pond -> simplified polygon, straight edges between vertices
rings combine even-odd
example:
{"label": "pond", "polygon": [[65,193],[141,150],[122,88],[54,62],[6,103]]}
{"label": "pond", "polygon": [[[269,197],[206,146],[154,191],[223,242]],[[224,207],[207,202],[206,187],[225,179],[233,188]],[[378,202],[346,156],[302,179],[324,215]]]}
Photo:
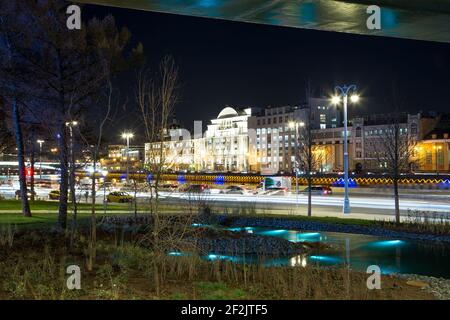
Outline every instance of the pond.
{"label": "pond", "polygon": [[261,259],[257,256],[231,256],[211,254],[203,258],[210,260],[224,259],[240,263],[261,263],[268,266],[305,266],[311,264],[330,266],[348,263],[352,269],[366,272],[369,265],[378,265],[384,274],[400,273],[407,274],[417,274],[437,277],[450,278],[450,246],[445,244],[393,239],[385,239],[368,235],[326,232],[302,231],[253,227],[243,228],[225,228],[225,230],[236,232],[244,232],[259,235],[278,237],[294,242],[319,242],[330,245],[331,249],[326,249],[325,253],[319,251],[309,255],[304,255]]}

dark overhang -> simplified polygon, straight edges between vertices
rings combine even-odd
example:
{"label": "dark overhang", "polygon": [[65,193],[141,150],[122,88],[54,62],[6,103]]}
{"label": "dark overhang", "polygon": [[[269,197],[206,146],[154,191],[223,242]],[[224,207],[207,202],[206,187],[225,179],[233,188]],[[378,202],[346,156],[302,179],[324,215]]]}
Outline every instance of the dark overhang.
{"label": "dark overhang", "polygon": [[[181,0],[77,0],[80,2],[144,10],[185,15],[282,26],[369,35],[383,36],[450,43],[450,0],[349,0],[345,1],[337,0]],[[370,4],[379,5],[381,9],[381,30],[368,30],[366,23],[368,17],[367,8]]]}

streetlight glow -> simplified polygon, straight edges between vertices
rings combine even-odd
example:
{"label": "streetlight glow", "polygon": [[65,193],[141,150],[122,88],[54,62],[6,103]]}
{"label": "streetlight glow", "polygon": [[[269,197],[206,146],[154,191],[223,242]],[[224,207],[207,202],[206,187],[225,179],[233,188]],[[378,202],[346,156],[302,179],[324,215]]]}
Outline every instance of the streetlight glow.
{"label": "streetlight glow", "polygon": [[356,103],[359,101],[359,95],[355,94],[353,94],[350,98],[351,102]]}
{"label": "streetlight glow", "polygon": [[78,125],[78,121],[68,121],[70,122],[66,122],[66,126],[70,126],[71,127],[76,126]]}
{"label": "streetlight glow", "polygon": [[342,99],[338,96],[336,95],[331,98],[331,102],[335,105],[339,104],[341,100]]}
{"label": "streetlight glow", "polygon": [[128,184],[129,178],[129,162],[130,144],[130,138],[131,140],[134,136],[134,134],[133,133],[128,131],[129,132],[123,132],[122,134],[122,138],[126,140],[127,147],[126,148],[126,180]]}
{"label": "streetlight glow", "polygon": [[130,132],[126,132],[122,133],[122,138],[125,139],[129,139],[134,137],[134,134]]}

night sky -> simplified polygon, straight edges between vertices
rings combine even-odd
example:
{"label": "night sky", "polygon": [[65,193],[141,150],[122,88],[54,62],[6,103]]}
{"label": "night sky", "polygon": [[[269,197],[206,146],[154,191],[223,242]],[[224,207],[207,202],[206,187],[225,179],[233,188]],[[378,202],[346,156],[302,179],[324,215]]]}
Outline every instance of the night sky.
{"label": "night sky", "polygon": [[[345,34],[251,24],[182,16],[88,5],[84,7],[84,15],[102,17],[109,13],[115,17],[119,26],[125,26],[130,29],[134,42],[142,42],[150,64],[155,66],[163,55],[172,54],[179,66],[182,88],[182,99],[176,107],[177,118],[187,127],[191,127],[194,120],[203,120],[205,125],[226,105],[263,107],[270,105],[295,105],[302,101],[305,94],[304,83],[307,78],[319,93],[331,93],[336,84],[357,84],[363,99],[361,104],[350,108],[350,116],[357,114],[383,113],[393,109],[388,102],[395,86],[403,102],[403,110],[411,112],[422,110],[447,112],[450,108],[450,44],[445,44],[388,38],[360,36]],[[130,116],[128,120],[122,120],[118,127],[140,129],[134,114],[136,109],[130,102],[128,109]],[[132,99],[134,89],[128,78],[122,85],[121,91]]]}

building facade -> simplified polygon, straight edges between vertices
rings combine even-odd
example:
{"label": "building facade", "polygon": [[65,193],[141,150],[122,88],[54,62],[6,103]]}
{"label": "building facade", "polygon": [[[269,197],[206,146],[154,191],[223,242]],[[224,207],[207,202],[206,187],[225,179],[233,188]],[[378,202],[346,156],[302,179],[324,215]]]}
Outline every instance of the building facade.
{"label": "building facade", "polygon": [[[328,99],[312,98],[306,105],[292,106],[268,107],[263,109],[251,108],[238,109],[227,107],[220,112],[217,118],[212,120],[204,134],[193,139],[189,133],[171,133],[171,140],[163,142],[164,157],[167,163],[165,169],[177,171],[184,170],[195,172],[247,172],[267,174],[292,173],[298,164],[298,138],[294,123],[305,123],[310,115],[313,147],[312,151],[316,159],[314,171],[318,173],[333,173],[343,172],[344,164],[344,136],[341,109],[330,104]],[[413,114],[396,114],[400,135],[407,138],[414,147],[409,170],[415,172],[450,172],[449,134],[450,122],[449,117],[423,113]],[[384,114],[352,118],[349,122],[347,135],[348,139],[349,167],[350,172],[372,172],[383,171],[387,165],[379,154],[385,142],[387,130],[392,130],[392,115]],[[146,163],[160,161],[151,155],[151,150],[160,148],[161,143],[146,143]]]}
{"label": "building facade", "polygon": [[[342,122],[341,112],[338,108],[330,103],[329,99],[321,98],[311,98],[308,103],[298,106],[269,107],[249,118],[249,128],[256,132],[256,139],[251,139],[250,142],[254,147],[257,161],[255,170],[267,174],[274,174],[280,172],[286,172],[291,173],[294,169],[296,163],[296,159],[298,138],[296,134],[296,129],[293,123],[306,123],[309,118],[314,135],[321,136],[325,129],[327,132],[324,137],[339,135],[339,131],[337,128],[341,126]],[[313,138],[317,144],[313,149],[315,154],[334,155],[335,152],[332,147],[324,147],[320,145],[321,140],[318,136],[317,139]],[[317,170],[325,170],[327,165],[320,166]],[[336,160],[330,158],[328,162],[334,163]]]}
{"label": "building facade", "polygon": [[[110,172],[122,172],[126,171],[127,165],[127,145],[109,145],[108,147],[106,156],[100,159],[100,162],[103,168],[107,169]],[[134,146],[130,146],[130,148],[128,151],[128,164],[130,171],[134,171],[141,170],[142,168],[144,157],[142,151],[142,147]]]}
{"label": "building facade", "polygon": [[161,142],[145,143],[145,162],[149,164],[160,163],[162,157],[164,162],[164,169],[176,171],[186,170],[189,171],[198,171],[244,172],[248,171],[252,163],[251,157],[249,157],[250,151],[250,141],[249,137],[252,135],[248,130],[248,118],[252,115],[253,109],[249,108],[236,109],[231,107],[225,107],[219,114],[217,118],[212,120],[210,124],[208,124],[206,132],[199,137],[192,137],[190,133],[183,129],[170,130],[170,138],[162,142],[163,146],[161,151]]}

